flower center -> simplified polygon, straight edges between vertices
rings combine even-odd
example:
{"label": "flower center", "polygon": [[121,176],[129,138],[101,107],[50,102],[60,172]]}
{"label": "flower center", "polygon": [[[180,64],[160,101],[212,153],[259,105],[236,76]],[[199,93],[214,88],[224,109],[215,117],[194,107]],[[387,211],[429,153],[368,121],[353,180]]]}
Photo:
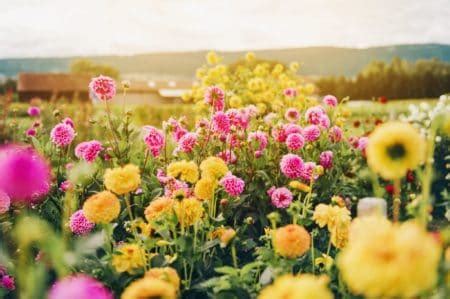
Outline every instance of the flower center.
{"label": "flower center", "polygon": [[394,160],[400,159],[404,157],[406,153],[406,151],[404,145],[399,143],[397,143],[388,147],[387,150],[388,155]]}

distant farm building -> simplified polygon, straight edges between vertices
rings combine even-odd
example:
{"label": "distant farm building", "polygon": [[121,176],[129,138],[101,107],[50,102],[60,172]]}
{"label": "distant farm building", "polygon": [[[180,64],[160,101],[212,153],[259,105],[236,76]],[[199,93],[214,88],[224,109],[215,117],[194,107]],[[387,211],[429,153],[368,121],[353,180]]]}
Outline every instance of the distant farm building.
{"label": "distant farm building", "polygon": [[[18,74],[17,89],[20,101],[26,102],[37,97],[43,100],[56,101],[63,98],[69,101],[90,101],[88,86],[91,79],[89,76],[63,73],[22,73]],[[172,103],[181,102],[180,96],[192,86],[193,81],[173,81],[151,80],[149,81],[131,81],[130,87],[126,92],[126,102],[130,104],[149,104]],[[123,92],[120,82],[117,82],[117,95],[115,101],[122,102]]]}

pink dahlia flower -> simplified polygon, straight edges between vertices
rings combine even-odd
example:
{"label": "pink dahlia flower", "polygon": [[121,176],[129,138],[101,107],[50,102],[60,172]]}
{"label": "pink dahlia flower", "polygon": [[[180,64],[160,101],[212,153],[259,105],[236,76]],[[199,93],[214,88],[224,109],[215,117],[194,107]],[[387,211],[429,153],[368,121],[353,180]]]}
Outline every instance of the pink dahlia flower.
{"label": "pink dahlia flower", "polygon": [[40,111],[41,112],[39,107],[35,106],[30,106],[27,111],[28,115],[32,117],[36,117],[40,115]]}
{"label": "pink dahlia flower", "polygon": [[285,117],[287,121],[293,122],[298,121],[300,117],[300,112],[295,108],[289,108],[285,113]]}
{"label": "pink dahlia flower", "polygon": [[365,137],[360,137],[358,140],[357,145],[357,149],[361,151],[365,151],[366,148],[368,144],[369,138],[364,136]]}
{"label": "pink dahlia flower", "polygon": [[320,124],[320,119],[325,112],[323,108],[320,106],[313,106],[315,107],[311,107],[306,111],[305,116],[305,117],[309,124],[313,124],[316,125]]}
{"label": "pink dahlia flower", "polygon": [[330,141],[334,142],[334,143],[342,141],[343,133],[341,128],[337,126],[333,126],[329,131],[329,137]]}
{"label": "pink dahlia flower", "polygon": [[185,134],[179,139],[177,150],[187,153],[190,153],[196,145],[197,143],[197,135],[198,134],[189,132]]}
{"label": "pink dahlia flower", "polygon": [[245,182],[242,179],[231,174],[231,172],[229,172],[220,180],[220,184],[229,195],[235,197],[239,196],[244,190],[245,186]]}
{"label": "pink dahlia flower", "polygon": [[268,144],[268,138],[266,133],[262,131],[257,131],[253,132],[250,132],[248,136],[248,142],[254,145],[255,150],[261,153],[265,150]]}
{"label": "pink dahlia flower", "polygon": [[280,164],[280,168],[282,173],[287,177],[293,179],[299,178],[301,176],[303,165],[304,164],[302,159],[298,155],[292,154],[287,154],[282,157]]}
{"label": "pink dahlia flower", "polygon": [[111,100],[116,94],[116,86],[115,82],[112,78],[105,76],[100,75],[99,77],[92,78],[92,79],[89,85],[89,89],[95,94],[95,96],[101,100],[106,101]]}
{"label": "pink dahlia flower", "polygon": [[144,142],[146,143],[147,147],[155,158],[158,156],[165,145],[165,138],[163,133],[159,130],[152,126],[144,126],[143,131],[144,129]]}
{"label": "pink dahlia flower", "polygon": [[333,108],[336,107],[338,102],[336,97],[332,95],[326,95],[323,99],[323,103],[328,106]]}
{"label": "pink dahlia flower", "polygon": [[219,87],[215,86],[211,86],[206,89],[204,96],[204,102],[210,105],[214,108],[214,111],[222,111],[224,110],[225,102],[225,92]]}
{"label": "pink dahlia flower", "polygon": [[321,132],[318,126],[314,125],[309,125],[303,129],[303,136],[305,137],[306,141],[311,142],[316,141],[320,136]]}
{"label": "pink dahlia flower", "polygon": [[0,287],[1,287],[9,291],[11,291],[15,290],[15,282],[14,277],[13,277],[9,275],[2,275],[0,279]]}
{"label": "pink dahlia flower", "polygon": [[91,232],[95,225],[95,224],[91,222],[86,218],[82,209],[81,209],[77,211],[70,217],[69,224],[71,231],[76,235],[85,235]]}
{"label": "pink dahlia flower", "polygon": [[305,143],[305,138],[299,133],[295,133],[288,135],[288,136],[286,140],[286,146],[291,150],[297,150],[302,149]]}
{"label": "pink dahlia flower", "polygon": [[66,180],[62,182],[61,183],[59,187],[59,190],[63,192],[65,192],[73,188],[73,187],[72,183],[68,180]]}
{"label": "pink dahlia flower", "polygon": [[28,136],[29,137],[36,136],[37,131],[35,130],[37,129],[32,128],[28,128],[30,129],[27,129],[25,133],[27,137]]}
{"label": "pink dahlia flower", "polygon": [[239,109],[230,109],[226,111],[226,113],[230,120],[231,125],[232,125],[238,128],[245,129],[247,128],[249,123],[250,117],[248,113],[243,109],[237,110]]}
{"label": "pink dahlia flower", "polygon": [[8,212],[10,207],[11,201],[10,197],[4,192],[1,189],[0,192],[0,215],[5,213]]}
{"label": "pink dahlia flower", "polygon": [[0,148],[0,190],[3,190],[9,197],[12,203],[26,204],[30,205],[40,202],[50,190],[51,182],[51,172],[48,163],[37,153],[33,149],[14,145],[9,145]]}
{"label": "pink dahlia flower", "polygon": [[275,207],[280,208],[285,208],[289,207],[293,199],[293,195],[292,194],[287,188],[283,187],[279,188],[276,188],[270,192],[271,202]]}
{"label": "pink dahlia flower", "polygon": [[324,114],[320,117],[319,122],[320,127],[327,129],[330,127],[330,120],[327,114]]}
{"label": "pink dahlia flower", "polygon": [[285,90],[284,88],[283,94],[288,97],[296,97],[297,95],[297,90],[294,88],[286,88]]}
{"label": "pink dahlia flower", "polygon": [[64,118],[61,122],[72,127],[73,129],[75,128],[73,120],[69,117],[65,117],[67,118]]}
{"label": "pink dahlia flower", "polygon": [[101,299],[113,299],[114,297],[111,291],[105,287],[102,283],[91,277],[87,275],[83,274],[75,274],[75,275],[66,277],[56,282],[51,288],[48,294],[48,299],[88,299],[92,298]]}
{"label": "pink dahlia flower", "polygon": [[50,134],[51,140],[56,146],[60,147],[64,147],[68,146],[72,142],[75,137],[75,132],[73,128],[69,125],[63,123],[59,123],[52,129]]}
{"label": "pink dahlia flower", "polygon": [[328,169],[332,168],[333,164],[333,152],[331,151],[325,151],[321,153],[319,159],[319,163],[323,168]]}
{"label": "pink dahlia flower", "polygon": [[300,173],[300,178],[305,181],[308,182],[315,179],[317,178],[314,175],[314,170],[316,166],[317,165],[313,162],[305,162],[302,167]]}
{"label": "pink dahlia flower", "polygon": [[89,163],[91,163],[98,157],[100,153],[103,149],[102,143],[96,140],[91,140],[93,141],[88,141],[80,143],[75,149],[75,156],[83,159]]}
{"label": "pink dahlia flower", "polygon": [[212,120],[212,128],[214,132],[222,134],[228,134],[230,130],[231,124],[229,117],[223,112],[222,111],[218,111],[213,115]]}
{"label": "pink dahlia flower", "polygon": [[220,152],[217,156],[223,160],[228,164],[232,164],[236,163],[237,159],[237,158],[233,151],[232,151],[228,149],[227,150]]}

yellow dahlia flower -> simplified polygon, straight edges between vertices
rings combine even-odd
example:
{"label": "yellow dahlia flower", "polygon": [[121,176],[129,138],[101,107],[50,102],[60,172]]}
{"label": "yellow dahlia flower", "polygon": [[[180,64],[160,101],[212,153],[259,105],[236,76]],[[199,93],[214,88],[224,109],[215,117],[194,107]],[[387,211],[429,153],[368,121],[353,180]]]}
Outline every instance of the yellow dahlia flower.
{"label": "yellow dahlia flower", "polygon": [[200,165],[200,169],[202,173],[202,178],[204,177],[208,177],[216,179],[220,179],[223,176],[229,171],[227,166],[225,162],[220,158],[216,157],[209,157],[203,161]]}
{"label": "yellow dahlia flower", "polygon": [[120,273],[124,272],[133,273],[138,269],[144,267],[146,262],[146,254],[144,249],[137,244],[124,244],[117,249],[117,253],[114,253],[112,259],[112,264],[116,271]]}
{"label": "yellow dahlia flower", "polygon": [[179,178],[184,181],[191,183],[195,183],[198,179],[199,173],[197,164],[195,163],[196,162],[183,160],[181,161],[172,162],[172,163],[168,165],[167,170],[167,174],[172,177],[177,178]]}
{"label": "yellow dahlia flower", "polygon": [[204,209],[201,202],[192,196],[191,198],[186,198],[181,201],[176,202],[175,207],[175,212],[177,216],[178,220],[183,227],[191,226],[200,221],[204,213]]}
{"label": "yellow dahlia flower", "polygon": [[286,274],[275,279],[273,284],[264,288],[259,295],[257,299],[332,299],[333,297],[332,293],[327,286],[329,280],[327,276],[315,276],[311,274],[303,274],[296,276],[290,274]]}
{"label": "yellow dahlia flower", "polygon": [[406,174],[407,170],[413,170],[422,162],[425,156],[425,152],[426,148],[424,139],[414,127],[407,123],[391,122],[378,126],[369,137],[369,141],[366,149],[367,157],[367,162],[371,169],[385,179],[397,179],[401,178]]}
{"label": "yellow dahlia flower", "polygon": [[311,240],[310,236],[306,229],[301,226],[293,224],[290,224],[283,227],[279,228],[273,232],[272,242],[276,253],[283,257],[294,259],[300,256],[307,252],[310,246]]}
{"label": "yellow dahlia flower", "polygon": [[304,192],[310,192],[311,190],[310,186],[299,181],[295,180],[296,181],[292,181],[289,183],[289,187],[292,187],[290,188],[295,189]]}
{"label": "yellow dahlia flower", "polygon": [[175,201],[171,198],[167,197],[160,197],[150,202],[150,203],[144,211],[145,217],[149,222],[154,221],[155,221],[172,213]]}
{"label": "yellow dahlia flower", "polygon": [[313,220],[321,227],[327,226],[330,233],[331,242],[335,247],[339,248],[343,248],[346,244],[348,240],[348,235],[349,227],[351,222],[350,211],[345,207],[325,205],[326,204],[320,204],[316,206],[313,216]]}
{"label": "yellow dahlia flower", "polygon": [[151,269],[145,273],[145,277],[146,277],[163,280],[169,282],[174,288],[178,290],[180,286],[180,278],[177,272],[174,268],[168,267],[156,267]]}
{"label": "yellow dahlia flower", "polygon": [[107,169],[104,175],[104,184],[107,189],[119,195],[125,194],[136,190],[139,186],[141,182],[140,172],[138,166],[131,164],[129,164],[123,167],[119,167],[112,169]]}
{"label": "yellow dahlia flower", "polygon": [[199,180],[196,184],[194,189],[194,193],[196,197],[202,200],[208,200],[212,198],[214,194],[215,190],[217,186],[217,180],[213,179],[209,177],[204,177]]}
{"label": "yellow dahlia flower", "polygon": [[242,101],[241,97],[234,95],[235,96],[231,96],[229,100],[229,104],[231,108],[240,108],[242,105]]}
{"label": "yellow dahlia flower", "polygon": [[348,244],[341,252],[336,261],[344,280],[353,293],[372,298],[412,298],[427,290],[432,289],[436,284],[438,276],[438,266],[441,255],[441,248],[429,233],[416,223],[411,221],[400,224],[393,224],[384,218],[371,216],[355,219],[350,228],[350,239]]}
{"label": "yellow dahlia flower", "polygon": [[94,223],[108,223],[117,218],[119,215],[121,208],[119,200],[114,194],[108,191],[103,191],[93,195],[86,200],[83,206],[83,212],[86,218],[90,221]]}
{"label": "yellow dahlia flower", "polygon": [[176,299],[177,291],[172,284],[164,280],[147,277],[144,277],[133,282],[125,289],[121,296],[121,299],[137,299],[148,298],[171,299]]}

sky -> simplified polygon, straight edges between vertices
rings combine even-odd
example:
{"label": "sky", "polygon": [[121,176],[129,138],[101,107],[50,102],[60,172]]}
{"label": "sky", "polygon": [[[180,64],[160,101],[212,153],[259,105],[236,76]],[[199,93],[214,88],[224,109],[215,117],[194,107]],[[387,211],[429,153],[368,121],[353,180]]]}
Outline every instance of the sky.
{"label": "sky", "polygon": [[214,49],[223,51],[316,46],[368,47],[381,45],[421,43],[437,43],[450,44],[450,0],[256,0],[196,0],[74,0],[0,0],[0,57],[27,57],[103,55],[107,54],[122,55],[151,52],[202,50]]}

